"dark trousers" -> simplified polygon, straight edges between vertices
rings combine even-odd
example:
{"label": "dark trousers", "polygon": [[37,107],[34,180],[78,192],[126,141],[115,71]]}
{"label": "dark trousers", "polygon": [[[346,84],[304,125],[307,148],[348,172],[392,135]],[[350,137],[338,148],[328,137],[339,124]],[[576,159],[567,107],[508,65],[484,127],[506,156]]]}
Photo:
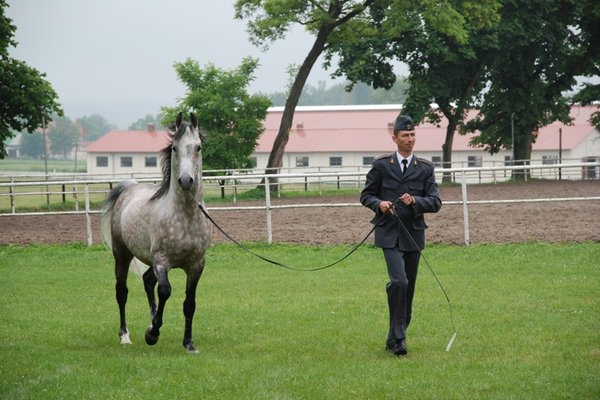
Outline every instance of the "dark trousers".
{"label": "dark trousers", "polygon": [[383,251],[387,266],[387,269],[390,281],[386,286],[388,301],[390,320],[390,324],[387,342],[389,344],[406,337],[406,331],[410,323],[412,312],[412,303],[414,294],[420,256],[420,252],[406,252],[402,251],[397,248],[384,248]]}

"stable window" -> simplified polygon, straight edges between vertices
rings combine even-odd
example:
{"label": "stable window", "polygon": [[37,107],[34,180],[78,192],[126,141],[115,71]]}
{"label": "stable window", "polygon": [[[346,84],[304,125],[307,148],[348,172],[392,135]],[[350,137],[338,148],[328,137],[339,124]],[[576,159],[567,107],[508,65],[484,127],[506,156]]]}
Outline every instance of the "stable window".
{"label": "stable window", "polygon": [[308,167],[309,165],[309,157],[305,156],[301,156],[303,157],[296,157],[296,167]]}
{"label": "stable window", "polygon": [[108,157],[106,156],[97,156],[96,159],[96,166],[99,167],[108,167]]}
{"label": "stable window", "polygon": [[480,156],[468,156],[468,167],[481,167],[482,165],[482,157]]}
{"label": "stable window", "polygon": [[366,156],[362,158],[362,165],[364,166],[368,166],[372,165],[373,161],[374,161],[374,157]]}
{"label": "stable window", "polygon": [[156,167],[157,165],[157,157],[155,156],[148,156],[146,157],[145,158],[145,167]]}
{"label": "stable window", "polygon": [[121,167],[128,168],[132,167],[132,157],[130,156],[124,156],[120,157],[120,165]]}
{"label": "stable window", "polygon": [[435,167],[441,167],[442,165],[442,158],[439,156],[432,156],[432,163],[433,163]]}
{"label": "stable window", "polygon": [[542,158],[542,164],[547,165],[558,164],[558,156],[556,155],[543,155]]}
{"label": "stable window", "polygon": [[330,157],[329,160],[329,165],[332,166],[342,166],[342,157]]}

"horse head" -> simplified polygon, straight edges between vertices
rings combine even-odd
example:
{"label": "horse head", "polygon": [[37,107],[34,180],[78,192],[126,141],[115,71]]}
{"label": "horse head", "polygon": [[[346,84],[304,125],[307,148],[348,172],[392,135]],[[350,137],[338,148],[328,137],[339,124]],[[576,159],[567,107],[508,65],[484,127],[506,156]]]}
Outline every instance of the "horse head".
{"label": "horse head", "polygon": [[190,191],[197,186],[197,180],[201,177],[202,159],[201,154],[202,144],[205,136],[198,127],[197,119],[194,113],[190,113],[190,123],[184,122],[182,113],[177,114],[175,130],[171,144],[171,165],[172,167],[171,176],[177,179],[177,183],[182,190],[186,191]]}

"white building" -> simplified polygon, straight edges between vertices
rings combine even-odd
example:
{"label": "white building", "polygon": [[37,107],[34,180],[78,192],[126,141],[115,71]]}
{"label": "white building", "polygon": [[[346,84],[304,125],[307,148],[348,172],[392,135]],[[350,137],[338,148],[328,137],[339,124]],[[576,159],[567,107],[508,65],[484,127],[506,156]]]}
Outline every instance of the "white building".
{"label": "white building", "polygon": [[[400,110],[400,105],[379,105],[372,106],[297,107],[283,161],[283,172],[324,171],[343,168],[368,168],[375,157],[396,150],[391,138],[394,121]],[[86,147],[88,173],[99,174],[160,174],[159,152],[168,142],[167,131],[112,131]],[[600,161],[600,132],[588,123],[591,114],[599,109],[593,106],[573,106],[570,114],[574,119],[572,126],[556,122],[541,129],[532,150],[532,164],[553,164],[558,162],[560,154],[563,162]],[[455,167],[501,166],[512,160],[512,150],[503,150],[493,156],[482,149],[470,147],[468,143],[475,134],[461,135],[457,133],[454,138],[452,160]],[[415,154],[439,164],[442,160],[442,145],[445,139],[446,122],[443,118],[438,127],[429,123],[417,126],[417,136]],[[259,139],[253,156],[258,170],[265,170],[283,113],[283,108],[278,107],[270,109],[264,123],[265,130]],[[586,178],[596,179],[600,178],[600,172],[595,168],[589,171],[581,171]]]}

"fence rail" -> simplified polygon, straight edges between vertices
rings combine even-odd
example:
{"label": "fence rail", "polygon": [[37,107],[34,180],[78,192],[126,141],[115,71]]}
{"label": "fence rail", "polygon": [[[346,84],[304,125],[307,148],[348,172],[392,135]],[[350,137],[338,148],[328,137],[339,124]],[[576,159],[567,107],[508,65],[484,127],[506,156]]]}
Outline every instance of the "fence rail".
{"label": "fence rail", "polygon": [[[73,180],[15,181],[12,176],[10,182],[0,182],[0,207],[9,199],[11,212],[0,212],[0,218],[6,216],[56,215],[84,215],[86,220],[88,246],[92,244],[91,214],[101,214],[101,209],[91,209],[91,194],[101,195],[103,199],[113,185],[123,180],[117,178],[87,177],[83,175]],[[359,207],[361,203],[290,204],[272,205],[270,187],[274,182],[277,186],[276,196],[281,196],[282,191],[289,187],[307,190],[316,186],[320,194],[326,188],[355,188],[360,191],[364,183],[365,171],[355,170],[350,171],[266,174],[249,173],[203,176],[204,189],[219,191],[229,190],[233,203],[237,203],[237,194],[241,188],[263,186],[265,195],[265,204],[258,206],[227,206],[207,207],[208,211],[265,210],[267,218],[266,237],[268,244],[272,243],[272,224],[271,214],[273,210],[291,208],[330,207]],[[579,163],[544,165],[529,165],[456,168],[436,169],[436,176],[451,175],[460,181],[462,190],[461,201],[444,201],[444,205],[460,205],[463,209],[464,243],[469,244],[469,205],[482,204],[524,203],[566,201],[599,201],[600,196],[548,198],[482,200],[468,201],[468,184],[480,183],[482,176],[510,175],[515,171],[526,171],[532,176],[534,170],[552,179],[576,176],[580,179],[589,178],[591,169],[596,180],[600,169],[600,162]],[[53,211],[17,212],[16,198],[20,197],[35,196],[47,196],[48,200],[50,195],[61,195],[64,203],[66,195],[73,195],[75,199],[75,210]],[[161,178],[156,176],[137,178],[138,182],[158,182]],[[83,194],[83,208],[79,209],[78,194]],[[62,188],[50,190],[50,186]],[[66,187],[73,187],[70,192]]]}

